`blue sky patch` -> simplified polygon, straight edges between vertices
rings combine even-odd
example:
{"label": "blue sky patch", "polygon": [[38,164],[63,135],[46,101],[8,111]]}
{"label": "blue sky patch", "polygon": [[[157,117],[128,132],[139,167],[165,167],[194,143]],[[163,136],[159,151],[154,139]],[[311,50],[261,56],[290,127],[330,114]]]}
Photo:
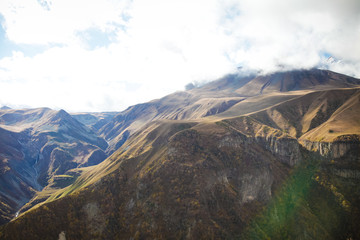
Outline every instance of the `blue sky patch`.
{"label": "blue sky patch", "polygon": [[93,50],[97,48],[109,46],[114,41],[116,37],[116,33],[114,31],[112,32],[105,32],[103,31],[98,28],[93,27],[88,29],[84,31],[78,31],[77,35],[86,45],[88,49]]}
{"label": "blue sky patch", "polygon": [[15,43],[8,39],[6,35],[5,22],[4,18],[0,13],[0,59],[6,57],[11,57],[14,51],[19,51],[23,53],[25,57],[33,57],[36,55],[40,54],[53,47],[59,47],[63,45],[61,44],[49,44],[45,45],[35,44],[19,44]]}
{"label": "blue sky patch", "polygon": [[321,56],[325,58],[328,58],[332,56],[331,54],[327,52],[321,51],[320,53],[320,57]]}

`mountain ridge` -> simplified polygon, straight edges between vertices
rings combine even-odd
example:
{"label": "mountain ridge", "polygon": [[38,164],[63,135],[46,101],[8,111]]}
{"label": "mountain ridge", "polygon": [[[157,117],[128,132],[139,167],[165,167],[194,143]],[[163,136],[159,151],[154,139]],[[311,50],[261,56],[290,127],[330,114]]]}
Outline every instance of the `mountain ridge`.
{"label": "mountain ridge", "polygon": [[[360,80],[340,74],[324,70],[313,69],[308,71],[300,70],[278,73],[262,76],[249,76],[245,77],[237,74],[228,75],[218,80],[206,84],[200,87],[181,92],[177,92],[156,100],[132,106],[117,115],[99,130],[100,135],[109,142],[109,154],[119,148],[126,138],[122,137],[131,134],[134,130],[147,123],[157,119],[196,119],[224,112],[230,109],[234,106],[255,98],[267,95],[273,105],[282,101],[282,99],[296,97],[292,92],[298,92],[299,95],[304,95],[306,91],[310,91],[329,90],[333,88],[342,88],[355,87],[360,85]],[[286,81],[299,85],[295,91],[281,91],[281,85],[277,83]],[[304,84],[298,84],[304,75],[309,80]],[[255,91],[249,90],[250,85],[259,90]],[[216,95],[214,97],[214,91],[216,91]],[[266,100],[262,100],[266,105]]]}
{"label": "mountain ridge", "polygon": [[[57,238],[61,235],[77,239],[121,239],[125,238],[142,239],[188,239],[211,238],[279,239],[283,238],[346,239],[360,239],[360,233],[357,227],[360,221],[356,214],[360,212],[360,191],[358,183],[360,174],[360,130],[357,114],[360,108],[360,80],[323,70],[310,70],[251,78],[226,77],[198,88],[176,93],[157,100],[133,106],[116,115],[96,132],[110,142],[106,152],[113,154],[97,165],[76,168],[68,171],[65,176],[58,176],[50,185],[37,195],[18,218],[0,228],[0,239]],[[287,84],[293,86],[304,77],[308,79],[304,82],[309,86],[286,88]],[[257,89],[249,92],[254,96],[241,96],[239,89]],[[334,127],[334,122],[341,123],[338,129]],[[47,223],[46,230],[39,226]],[[318,209],[327,209],[324,214]]]}
{"label": "mountain ridge", "polygon": [[[2,203],[8,206],[7,210],[1,217],[1,223],[5,219],[10,220],[15,213],[23,205],[31,199],[35,193],[47,185],[56,174],[62,174],[75,167],[82,164],[96,164],[107,157],[104,151],[108,144],[103,140],[99,138],[89,129],[88,129],[63,110],[55,111],[48,108],[40,108],[38,109],[32,109],[14,110],[12,109],[0,110],[0,124],[2,143],[2,150],[1,165],[2,172],[0,180],[1,191],[0,192],[0,199]],[[12,142],[8,143],[11,138]],[[14,144],[16,152],[14,152]]]}

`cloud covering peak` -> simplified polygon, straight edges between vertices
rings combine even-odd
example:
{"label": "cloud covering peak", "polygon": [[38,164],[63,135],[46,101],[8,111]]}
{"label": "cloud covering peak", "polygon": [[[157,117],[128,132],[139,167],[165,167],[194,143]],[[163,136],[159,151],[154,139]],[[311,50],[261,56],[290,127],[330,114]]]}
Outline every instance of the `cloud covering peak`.
{"label": "cloud covering peak", "polygon": [[[0,105],[20,106],[26,104],[31,107],[45,106],[56,108],[64,108],[71,111],[94,111],[121,110],[130,105],[153,99],[183,88],[189,82],[212,80],[241,67],[242,71],[259,71],[263,73],[302,68],[322,67],[354,76],[360,77],[360,4],[359,0],[292,0],[288,1],[278,0],[265,1],[261,0],[181,0],[156,0],[152,1],[140,0],[81,0],[77,1],[63,0],[3,0],[0,4],[0,41],[4,47],[0,47]],[[330,55],[337,61],[327,61]]]}

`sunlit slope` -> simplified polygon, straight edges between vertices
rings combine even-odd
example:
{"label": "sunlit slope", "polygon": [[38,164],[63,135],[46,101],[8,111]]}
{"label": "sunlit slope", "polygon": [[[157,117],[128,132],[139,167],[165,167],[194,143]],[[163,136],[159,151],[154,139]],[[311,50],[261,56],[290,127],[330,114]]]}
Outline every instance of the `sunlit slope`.
{"label": "sunlit slope", "polygon": [[316,69],[310,70],[300,70],[285,72],[281,72],[268,75],[264,76],[258,76],[253,79],[245,85],[237,90],[236,92],[244,96],[253,96],[259,94],[264,94],[277,91],[284,92],[300,90],[324,90],[340,88],[350,88],[354,87],[360,83],[359,80],[351,77],[334,72]]}
{"label": "sunlit slope", "polygon": [[[359,90],[356,85],[359,80],[327,71],[311,70],[277,74],[254,78],[228,77],[185,92],[179,92],[151,102],[133,106],[118,115],[101,129],[102,134],[112,142],[113,154],[99,165],[70,170],[59,176],[54,176],[53,181],[29,203],[27,211],[14,221],[0,229],[3,239],[19,239],[48,237],[57,239],[62,232],[70,239],[228,239],[360,239],[360,232],[356,229],[359,224],[360,194],[360,150],[358,114],[359,110]],[[252,96],[246,96],[238,90],[244,87]],[[47,228],[39,227],[47,222]],[[250,92],[257,87],[257,92]],[[249,88],[253,80],[253,88]]]}
{"label": "sunlit slope", "polygon": [[275,106],[246,116],[248,116],[264,124],[281,130],[295,138],[300,138],[301,140],[322,141],[332,141],[336,138],[342,135],[353,134],[359,134],[360,125],[358,116],[360,105],[359,99],[360,93],[360,89],[356,88],[354,89],[344,89],[321,91],[312,92],[289,100]]}
{"label": "sunlit slope", "polygon": [[121,146],[130,135],[146,124],[152,121],[161,119],[180,120],[200,119],[205,117],[216,116],[227,118],[256,112],[302,95],[315,91],[344,88],[352,88],[360,85],[360,80],[347,76],[329,71],[316,69],[310,70],[300,70],[275,73],[263,76],[243,76],[236,74],[230,74],[220,79],[190,90],[175,93],[153,101],[132,106],[117,115],[108,123],[101,128],[99,132],[109,143],[110,146],[107,152],[111,153]]}
{"label": "sunlit slope", "polygon": [[[346,135],[356,135],[360,136],[360,90],[353,91],[344,91],[343,95],[338,98],[340,98],[347,101],[343,101],[341,106],[336,109],[325,122],[321,124],[317,127],[309,131],[301,137],[301,140],[306,140],[315,141],[319,139],[322,141],[330,142],[336,140],[341,140],[341,136]],[[325,115],[326,111],[326,106],[319,109],[320,115]]]}
{"label": "sunlit slope", "polygon": [[[171,238],[233,238],[258,239],[291,237],[322,239],[346,239],[350,237],[356,240],[359,233],[355,227],[359,221],[355,213],[359,211],[359,204],[356,200],[360,192],[357,175],[344,169],[344,164],[352,164],[352,160],[345,157],[334,159],[331,163],[323,160],[321,156],[307,151],[298,144],[296,138],[280,129],[263,124],[249,115],[217,121],[175,121],[163,120],[150,123],[130,137],[121,148],[105,161],[96,166],[82,169],[82,173],[73,184],[52,194],[47,204],[36,207],[12,223],[8,224],[2,232],[5,239],[21,239],[44,236],[56,237],[64,230],[67,237],[79,239],[116,238],[129,238],[133,237],[166,239]],[[33,223],[50,222],[45,229]],[[353,164],[352,170],[360,172],[359,166]],[[31,232],[25,229],[30,226]]]}

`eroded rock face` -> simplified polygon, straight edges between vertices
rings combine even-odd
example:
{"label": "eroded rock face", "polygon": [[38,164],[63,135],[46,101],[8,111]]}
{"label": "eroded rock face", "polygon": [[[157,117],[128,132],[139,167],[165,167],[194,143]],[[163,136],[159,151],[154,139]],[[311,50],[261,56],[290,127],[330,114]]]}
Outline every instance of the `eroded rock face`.
{"label": "eroded rock face", "polygon": [[250,202],[255,200],[260,201],[266,202],[272,197],[271,189],[273,182],[273,177],[271,171],[268,169],[265,168],[254,171],[254,172],[241,175],[240,180],[241,181],[240,188],[240,200],[241,204]]}
{"label": "eroded rock face", "polygon": [[263,146],[274,154],[278,156],[278,159],[282,162],[287,164],[290,166],[294,166],[299,163],[301,162],[300,146],[297,140],[296,139],[288,138],[278,138],[273,136],[269,136],[267,137],[256,137],[256,142],[257,142],[263,145]]}
{"label": "eroded rock face", "polygon": [[302,145],[307,149],[310,151],[318,152],[321,155],[325,157],[330,159],[337,158],[341,158],[346,156],[350,154],[349,158],[356,158],[359,156],[360,150],[360,142],[356,141],[345,141],[323,142],[315,142],[304,140],[306,141],[301,141]]}
{"label": "eroded rock face", "polygon": [[238,134],[235,136],[226,136],[220,140],[218,146],[219,148],[224,147],[228,147],[239,148],[246,147],[252,144],[258,144],[262,146],[278,157],[279,161],[286,164],[290,166],[294,166],[301,162],[302,158],[300,152],[300,145],[296,139],[290,138],[281,138],[274,136],[268,136],[264,137],[260,136],[255,137],[242,135],[243,134]]}
{"label": "eroded rock face", "polygon": [[[240,205],[254,201],[267,202],[271,197],[271,192],[274,182],[274,177],[271,168],[271,164],[270,156],[274,159],[274,155],[283,157],[285,163],[289,165],[294,165],[300,161],[300,152],[298,143],[296,141],[272,138],[267,141],[263,138],[257,138],[247,137],[238,133],[229,133],[217,139],[213,139],[212,144],[216,143],[216,146],[204,146],[204,137],[192,130],[187,133],[183,133],[173,139],[177,144],[170,144],[168,155],[173,159],[178,159],[181,161],[188,159],[193,159],[198,152],[216,152],[225,166],[228,165],[225,169],[219,166],[218,169],[223,169],[216,173],[217,178],[208,179],[205,189],[211,190],[218,184],[238,188],[238,197]],[[211,161],[201,160],[202,166],[207,166],[211,168]],[[269,159],[263,155],[264,150],[269,155]],[[192,141],[184,141],[190,137]],[[259,149],[258,153],[253,149]]]}

